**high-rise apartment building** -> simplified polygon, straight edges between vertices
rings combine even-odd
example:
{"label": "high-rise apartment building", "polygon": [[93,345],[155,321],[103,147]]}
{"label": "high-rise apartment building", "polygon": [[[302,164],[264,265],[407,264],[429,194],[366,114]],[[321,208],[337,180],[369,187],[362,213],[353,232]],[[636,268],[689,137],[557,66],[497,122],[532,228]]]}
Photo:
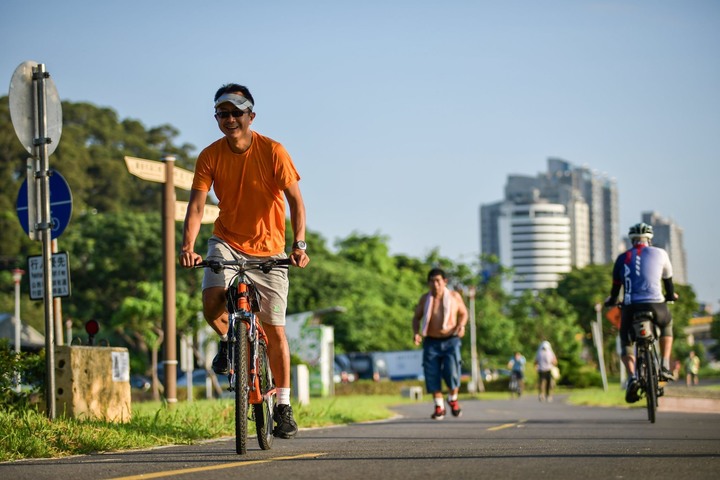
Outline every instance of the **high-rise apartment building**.
{"label": "high-rise apartment building", "polygon": [[[584,167],[576,167],[560,158],[548,158],[548,171],[535,176],[509,175],[506,183],[504,200],[491,204],[482,205],[480,209],[481,253],[495,255],[503,266],[514,269],[514,276],[505,288],[516,294],[528,289],[537,290],[556,287],[558,281],[572,266],[583,267],[589,264],[611,263],[618,253],[618,200],[615,182]],[[492,275],[492,265],[487,264],[483,266]]]}
{"label": "high-rise apartment building", "polygon": [[666,250],[669,255],[673,268],[673,279],[675,283],[686,285],[688,284],[686,253],[684,247],[683,234],[683,230],[670,219],[663,218],[656,212],[642,212],[642,222],[652,225],[654,234],[652,241],[653,245],[655,245]]}

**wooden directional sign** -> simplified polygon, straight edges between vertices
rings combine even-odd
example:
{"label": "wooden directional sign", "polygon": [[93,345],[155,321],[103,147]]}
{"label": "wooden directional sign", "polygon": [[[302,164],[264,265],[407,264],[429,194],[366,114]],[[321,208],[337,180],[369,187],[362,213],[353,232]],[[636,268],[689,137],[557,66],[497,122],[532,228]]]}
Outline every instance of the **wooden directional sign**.
{"label": "wooden directional sign", "polygon": [[[216,220],[219,214],[219,208],[214,205],[207,205],[207,203],[204,207],[204,212],[201,224],[202,223],[205,224],[212,223]],[[180,201],[175,201],[175,221],[184,221],[188,205],[188,202]]]}
{"label": "wooden directional sign", "polygon": [[[133,175],[145,180],[161,183],[165,183],[166,179],[165,170],[165,162],[149,160],[133,157],[125,156],[124,158],[129,172]],[[187,170],[179,167],[175,166],[173,172],[173,179],[175,187],[181,188],[185,190],[191,190],[193,177],[193,172]]]}

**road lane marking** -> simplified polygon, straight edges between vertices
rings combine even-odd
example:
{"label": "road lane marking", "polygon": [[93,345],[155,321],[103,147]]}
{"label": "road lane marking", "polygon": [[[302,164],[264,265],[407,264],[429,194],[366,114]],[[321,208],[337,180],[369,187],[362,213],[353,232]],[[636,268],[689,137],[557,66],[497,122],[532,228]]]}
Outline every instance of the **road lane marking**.
{"label": "road lane marking", "polygon": [[516,422],[503,424],[498,426],[492,427],[487,428],[488,431],[496,431],[517,426],[519,426],[527,421],[527,420],[523,419]]}
{"label": "road lane marking", "polygon": [[327,453],[309,453],[294,456],[278,457],[261,460],[255,460],[240,462],[235,462],[224,464],[182,469],[171,470],[167,471],[148,473],[130,476],[120,477],[116,477],[110,480],[141,480],[165,477],[208,471],[232,468],[286,460],[293,460],[305,458],[312,458],[324,455]]}

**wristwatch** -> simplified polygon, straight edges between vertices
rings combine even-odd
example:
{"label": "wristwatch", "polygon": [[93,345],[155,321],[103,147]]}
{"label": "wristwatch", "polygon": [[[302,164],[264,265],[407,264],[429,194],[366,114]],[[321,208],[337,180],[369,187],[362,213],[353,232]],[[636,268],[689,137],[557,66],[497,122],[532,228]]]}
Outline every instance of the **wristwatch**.
{"label": "wristwatch", "polygon": [[307,249],[307,245],[305,241],[300,240],[293,242],[292,249],[295,250],[300,250],[304,251]]}

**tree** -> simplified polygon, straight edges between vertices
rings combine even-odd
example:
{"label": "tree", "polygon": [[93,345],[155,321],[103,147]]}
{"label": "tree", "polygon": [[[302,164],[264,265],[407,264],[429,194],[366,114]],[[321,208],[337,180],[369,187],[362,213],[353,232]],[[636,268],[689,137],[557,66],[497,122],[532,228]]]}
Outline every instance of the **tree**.
{"label": "tree", "polygon": [[603,303],[610,291],[612,279],[612,265],[589,265],[582,268],[575,267],[559,281],[556,292],[572,306],[577,315],[580,325],[587,334],[591,332],[590,323],[595,320],[595,306]]}

